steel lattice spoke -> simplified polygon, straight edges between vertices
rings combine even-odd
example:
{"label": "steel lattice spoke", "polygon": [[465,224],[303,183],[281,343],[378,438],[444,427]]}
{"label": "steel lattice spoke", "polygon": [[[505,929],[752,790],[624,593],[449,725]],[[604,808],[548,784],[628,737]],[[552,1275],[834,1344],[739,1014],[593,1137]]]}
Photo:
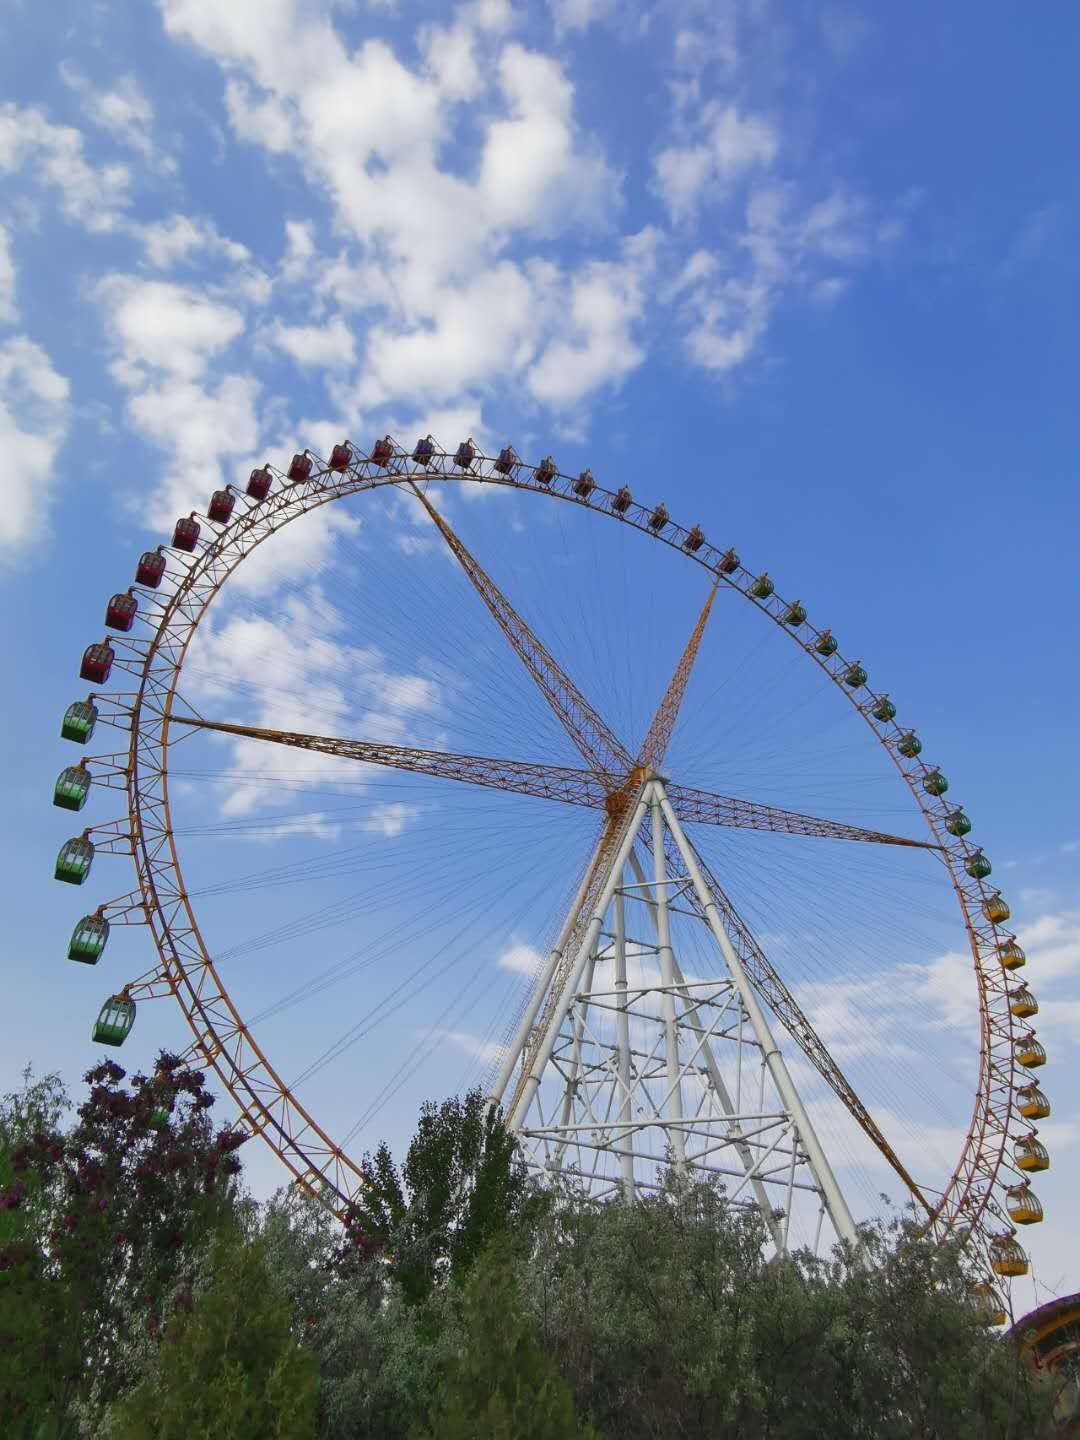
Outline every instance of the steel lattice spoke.
{"label": "steel lattice spoke", "polygon": [[660,767],[666,754],[717,590],[719,581],[715,579],[685,648],[640,748],[637,763],[643,772]]}
{"label": "steel lattice spoke", "polygon": [[448,524],[414,482],[410,482],[412,489],[430,516],[481,598],[540,688],[556,716],[583,757],[597,775],[629,772],[633,764],[632,757],[546,648],[466,548]]}
{"label": "steel lattice spoke", "polygon": [[940,848],[932,843],[863,828],[841,822],[809,816],[756,802],[725,796],[686,786],[668,785],[668,796],[681,821],[751,829],[779,833],[935,850]]}
{"label": "steel lattice spoke", "polygon": [[172,722],[386,767],[592,808],[603,808],[610,788],[590,770],[413,748],[342,738],[328,737],[219,722],[174,717]]}
{"label": "steel lattice spoke", "polygon": [[[325,754],[361,762],[594,809],[606,808],[611,814],[619,813],[636,770],[629,776],[547,764],[422,749],[174,716],[173,723]],[[681,821],[804,836],[933,849],[938,847],[923,842],[685,786],[670,786],[668,793]]]}

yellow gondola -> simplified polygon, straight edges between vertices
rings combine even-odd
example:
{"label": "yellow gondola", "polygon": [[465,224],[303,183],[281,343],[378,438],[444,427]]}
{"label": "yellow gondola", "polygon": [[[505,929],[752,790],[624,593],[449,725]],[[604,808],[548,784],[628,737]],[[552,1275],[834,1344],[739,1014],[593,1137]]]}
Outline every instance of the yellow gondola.
{"label": "yellow gondola", "polygon": [[1043,1208],[1037,1196],[1031,1191],[1029,1183],[1025,1181],[1008,1189],[1006,1207],[1011,1220],[1015,1223],[1025,1225],[1041,1222],[1043,1218]]}
{"label": "yellow gondola", "polygon": [[1025,982],[1024,984],[1009,991],[1010,1002],[1009,1007],[1012,1014],[1018,1018],[1028,1018],[1038,1013],[1039,1009],[1038,1002]]}
{"label": "yellow gondola", "polygon": [[1029,1265],[1025,1251],[1011,1235],[998,1235],[992,1240],[990,1245],[991,1265],[995,1273],[1010,1278],[1020,1277],[1028,1273]]}
{"label": "yellow gondola", "polygon": [[1050,1101],[1035,1083],[1020,1088],[1017,1092],[1017,1109],[1024,1118],[1031,1120],[1043,1119],[1049,1117],[1051,1113]]}
{"label": "yellow gondola", "polygon": [[1016,1059],[1021,1066],[1030,1069],[1040,1067],[1046,1063],[1047,1056],[1044,1048],[1031,1031],[1019,1037],[1016,1043]]}
{"label": "yellow gondola", "polygon": [[1046,1170],[1051,1165],[1047,1149],[1037,1138],[1033,1131],[1014,1142],[1014,1159],[1018,1168],[1026,1172],[1034,1172]]}

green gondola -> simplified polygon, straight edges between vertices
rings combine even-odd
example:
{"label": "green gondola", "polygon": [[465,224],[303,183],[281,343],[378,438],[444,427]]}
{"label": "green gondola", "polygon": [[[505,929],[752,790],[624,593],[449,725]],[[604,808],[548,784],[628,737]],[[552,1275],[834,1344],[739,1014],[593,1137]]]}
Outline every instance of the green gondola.
{"label": "green gondola", "polygon": [[78,921],[72,933],[68,951],[68,959],[74,961],[93,965],[97,963],[106,945],[109,934],[109,923],[102,915],[86,915]]}
{"label": "green gondola", "polygon": [[815,651],[820,655],[827,657],[833,655],[836,651],[838,647],[838,643],[829,630],[824,630],[819,636],[814,645]]}
{"label": "green gondola", "polygon": [[859,688],[867,682],[867,672],[859,662],[852,662],[843,673],[842,677],[845,684],[853,689]]}
{"label": "green gondola", "polygon": [[94,855],[94,845],[83,836],[72,838],[66,841],[58,853],[54,873],[56,879],[68,883],[81,885],[89,874]]}
{"label": "green gondola", "polygon": [[897,748],[900,754],[906,758],[915,758],[922,752],[922,743],[918,738],[914,731],[908,731],[901,738],[897,744]]}
{"label": "green gondola", "polygon": [[789,604],[783,614],[782,618],[784,623],[793,627],[802,624],[806,619],[807,612],[805,608],[798,600]]}
{"label": "green gondola", "polygon": [[98,708],[90,701],[77,701],[68,706],[63,717],[61,731],[62,738],[85,745],[93,734],[98,718]]}
{"label": "green gondola", "polygon": [[122,1045],[134,1025],[136,1010],[135,1002],[123,995],[109,997],[103,1006],[92,1030],[92,1038],[94,1042],[116,1047]]}
{"label": "green gondola", "polygon": [[984,856],[981,850],[976,850],[967,860],[964,867],[968,875],[973,879],[980,880],[989,876],[992,871],[992,866],[988,859]]}
{"label": "green gondola", "polygon": [[882,723],[886,723],[894,719],[896,714],[896,708],[887,695],[879,698],[871,712],[874,718]]}
{"label": "green gondola", "polygon": [[148,1119],[148,1124],[152,1129],[160,1131],[168,1124],[169,1113],[166,1107],[159,1106],[152,1111]]}
{"label": "green gondola", "polygon": [[952,836],[961,837],[969,833],[972,828],[972,824],[968,816],[962,810],[958,809],[949,814],[945,822],[945,828]]}
{"label": "green gondola", "polygon": [[60,772],[54,787],[53,804],[58,807],[74,811],[81,811],[87,800],[91,783],[91,775],[83,761],[79,765],[67,767]]}
{"label": "green gondola", "polygon": [[773,594],[775,587],[767,572],[764,572],[752,582],[749,588],[750,595],[758,599],[766,599]]}
{"label": "green gondola", "polygon": [[946,778],[938,769],[933,769],[926,775],[922,783],[922,787],[927,794],[935,797],[939,797],[948,791],[948,782]]}

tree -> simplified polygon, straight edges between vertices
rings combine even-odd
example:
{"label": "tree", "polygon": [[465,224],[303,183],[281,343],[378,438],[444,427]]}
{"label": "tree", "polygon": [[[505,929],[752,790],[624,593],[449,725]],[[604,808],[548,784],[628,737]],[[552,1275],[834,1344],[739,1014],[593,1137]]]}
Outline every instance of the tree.
{"label": "tree", "polygon": [[420,1302],[445,1280],[461,1281],[493,1237],[524,1224],[540,1204],[515,1140],[477,1088],[463,1098],[423,1105],[418,1126],[399,1174],[385,1142],[360,1165],[368,1184],[347,1219],[354,1245],[365,1256],[375,1250],[386,1257],[408,1300]]}
{"label": "tree", "polygon": [[1023,1415],[1025,1436],[1046,1434],[1044,1398],[1031,1392],[1010,1344],[986,1332],[968,1299],[969,1280],[956,1250],[921,1239],[902,1223],[865,1232],[874,1263],[868,1267],[843,1250],[824,1262],[804,1253],[769,1261],[759,1214],[730,1204],[718,1189],[669,1175],[662,1191],[637,1202],[599,1205],[580,1195],[564,1194],[536,1231],[536,1243],[523,1277],[524,1302],[538,1325],[541,1344],[571,1385],[579,1408],[604,1435],[626,1440],[683,1435],[755,1440],[1005,1440]]}
{"label": "tree", "polygon": [[0,1390],[12,1410],[56,1437],[70,1433],[79,1409],[98,1407],[128,1389],[136,1376],[147,1338],[154,1338],[185,1291],[192,1258],[232,1208],[242,1135],[227,1129],[215,1132],[208,1113],[215,1100],[205,1089],[205,1076],[163,1053],[152,1075],[135,1075],[126,1089],[124,1069],[108,1060],[85,1075],[90,1092],[70,1130],[60,1130],[58,1105],[29,1088],[7,1101],[0,1117],[1,1212],[6,1218],[0,1234]]}
{"label": "tree", "polygon": [[321,1440],[407,1440],[418,1417],[426,1414],[434,1401],[440,1375],[460,1342],[460,1295],[455,1286],[434,1288],[424,1301],[408,1302],[388,1265],[350,1240],[343,1246],[341,1226],[321,1204],[295,1188],[277,1195],[261,1212],[260,1231],[272,1270],[289,1299],[294,1332],[317,1356],[320,1371],[316,1427]]}
{"label": "tree", "polygon": [[212,1284],[170,1319],[162,1338],[155,1373],[114,1406],[105,1432],[117,1440],[309,1440],[314,1434],[317,1362],[312,1353],[291,1335],[289,1307],[269,1266],[265,1241],[227,1230],[217,1237],[211,1252]]}
{"label": "tree", "polygon": [[572,1392],[538,1344],[533,1323],[521,1310],[511,1246],[506,1235],[495,1237],[469,1277],[464,1294],[464,1342],[449,1367],[426,1429],[417,1432],[418,1440],[558,1440],[598,1440],[592,1428],[578,1424]]}
{"label": "tree", "polygon": [[6,1435],[37,1435],[51,1412],[53,1388],[45,1353],[53,1319],[50,1290],[44,1282],[45,1257],[38,1238],[47,1227],[48,1197],[38,1173],[22,1171],[17,1174],[11,1159],[36,1137],[55,1133],[69,1101],[57,1075],[34,1080],[29,1070],[25,1071],[23,1091],[0,1100],[0,1415]]}

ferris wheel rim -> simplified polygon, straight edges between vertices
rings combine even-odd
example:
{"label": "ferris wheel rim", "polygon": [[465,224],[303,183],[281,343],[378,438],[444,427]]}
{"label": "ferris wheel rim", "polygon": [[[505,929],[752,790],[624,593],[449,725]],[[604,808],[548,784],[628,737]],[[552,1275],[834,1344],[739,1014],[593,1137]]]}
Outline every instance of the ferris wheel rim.
{"label": "ferris wheel rim", "polygon": [[[978,1231],[987,1212],[1001,1216],[996,1201],[1014,1116],[1013,1098],[1024,1073],[1016,1070],[1013,1017],[1007,1003],[991,1009],[991,991],[1004,1003],[1006,994],[995,926],[976,924],[971,908],[987,895],[981,879],[961,880],[963,858],[982,852],[944,832],[944,809],[920,793],[916,780],[930,772],[923,762],[905,769],[897,744],[896,714],[879,723],[869,711],[878,694],[844,678],[858,662],[843,661],[838,648],[816,653],[814,644],[830,634],[809,624],[799,602],[783,602],[771,586],[762,594],[750,589],[768,576],[752,577],[733,554],[706,543],[698,527],[687,529],[672,522],[662,504],[650,510],[633,502],[619,510],[611,504],[619,497],[593,483],[584,495],[574,492],[574,477],[521,465],[526,475],[494,473],[490,459],[475,452],[468,468],[430,470],[426,466],[394,470],[357,457],[344,473],[325,464],[308,480],[272,492],[221,524],[189,565],[166,603],[138,668],[139,684],[131,710],[131,739],[127,786],[131,839],[145,911],[168,987],[185,1015],[199,1051],[234,1099],[250,1132],[262,1134],[299,1183],[314,1192],[332,1191],[346,1209],[363,1183],[363,1174],[284,1083],[236,1008],[203,940],[183,882],[168,801],[168,737],[174,699],[188,647],[213,599],[253,549],[297,518],[336,499],[413,480],[497,485],[532,494],[546,494],[622,522],[682,553],[762,610],[811,657],[863,718],[892,761],[936,839],[963,916],[975,972],[980,1021],[979,1075],[973,1112],[959,1160],[926,1224],[935,1231]],[[161,680],[149,675],[171,618],[215,563],[220,569],[197,608],[187,614],[184,643],[174,654],[162,705],[150,711],[158,720],[161,786],[166,828],[145,825],[140,770],[140,723],[149,690],[162,694]],[[183,904],[197,948],[198,986],[175,944],[167,954],[165,941],[174,931],[159,893],[146,836],[156,828],[168,846],[177,883],[172,904]],[[262,1098],[251,1087],[251,1072],[238,1068],[241,1045],[251,1053],[272,1083]],[[221,568],[222,557],[242,531],[264,521],[263,533]],[[223,1003],[231,1032],[224,1041],[217,1033],[213,1005]],[[451,453],[435,449],[433,461],[449,467],[456,462]],[[803,611],[797,623],[785,617],[784,607]],[[210,975],[216,994],[207,998],[203,978]],[[299,1137],[289,1123],[292,1113],[303,1123]],[[236,1093],[240,1080],[248,1087],[248,1099]],[[227,1053],[228,1043],[238,1041],[235,1059]],[[303,1163],[310,1155],[320,1155],[322,1164]],[[1007,1051],[1007,1070],[1003,1065],[999,1051]],[[870,697],[862,704],[857,690]]]}

